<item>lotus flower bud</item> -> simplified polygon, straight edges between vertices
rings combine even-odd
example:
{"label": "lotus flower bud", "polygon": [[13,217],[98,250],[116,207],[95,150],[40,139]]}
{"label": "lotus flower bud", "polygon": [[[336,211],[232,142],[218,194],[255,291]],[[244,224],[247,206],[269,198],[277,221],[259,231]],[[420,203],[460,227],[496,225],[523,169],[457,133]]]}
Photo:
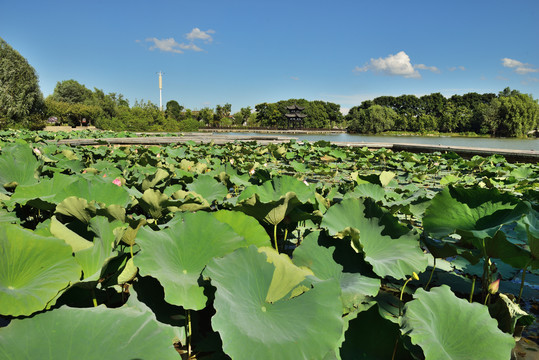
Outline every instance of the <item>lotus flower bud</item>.
{"label": "lotus flower bud", "polygon": [[499,288],[500,279],[497,279],[497,280],[488,285],[488,290],[490,294],[494,294],[498,292]]}
{"label": "lotus flower bud", "polygon": [[415,280],[419,280],[418,274],[415,272],[413,272],[412,278]]}
{"label": "lotus flower bud", "polygon": [[117,178],[113,180],[112,183],[118,186],[121,186],[122,184],[121,179]]}

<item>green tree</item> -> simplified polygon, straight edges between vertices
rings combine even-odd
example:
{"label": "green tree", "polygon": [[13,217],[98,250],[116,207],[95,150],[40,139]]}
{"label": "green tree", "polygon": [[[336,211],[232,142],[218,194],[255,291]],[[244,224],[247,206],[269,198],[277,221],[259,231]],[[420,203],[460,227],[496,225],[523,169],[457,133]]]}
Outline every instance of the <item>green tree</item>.
{"label": "green tree", "polygon": [[43,96],[39,88],[38,77],[33,67],[28,63],[26,59],[22,56],[0,37],[0,128],[13,123],[29,127],[40,126],[43,110]]}
{"label": "green tree", "polygon": [[180,121],[182,117],[182,112],[184,108],[184,107],[179,104],[176,100],[171,100],[166,103],[166,107],[165,114],[167,118],[169,118],[173,119],[177,121]]}
{"label": "green tree", "polygon": [[212,109],[208,107],[205,107],[198,111],[198,120],[203,122],[205,125],[209,125],[212,122],[214,113],[213,109]]}
{"label": "green tree", "polygon": [[349,122],[348,131],[353,132],[368,134],[374,134],[393,129],[394,123],[398,116],[398,114],[391,108],[379,105],[372,105],[367,109],[363,109],[359,107],[353,107],[345,118]]}
{"label": "green tree", "polygon": [[92,96],[92,91],[88,89],[83,85],[75,80],[71,79],[58,82],[57,83],[53,92],[53,96],[54,100],[64,102],[71,103],[69,104],[78,103],[91,102]]}

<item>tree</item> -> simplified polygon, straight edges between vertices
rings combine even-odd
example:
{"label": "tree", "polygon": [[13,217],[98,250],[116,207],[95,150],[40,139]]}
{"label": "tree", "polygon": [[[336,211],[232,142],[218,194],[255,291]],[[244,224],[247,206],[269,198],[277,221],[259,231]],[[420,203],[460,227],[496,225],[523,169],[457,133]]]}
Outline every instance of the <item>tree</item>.
{"label": "tree", "polygon": [[91,102],[92,96],[92,91],[88,89],[83,85],[76,81],[72,79],[58,82],[57,83],[53,92],[53,96],[54,100],[59,101],[66,102],[71,104],[78,103],[83,103],[87,101]]}
{"label": "tree", "polygon": [[198,120],[203,122],[205,125],[209,125],[212,122],[214,113],[213,109],[212,109],[208,107],[203,107],[198,113]]}
{"label": "tree", "polygon": [[180,121],[182,116],[182,110],[185,108],[179,104],[176,100],[171,100],[166,103],[166,107],[165,114],[167,118],[171,118],[177,121]]}
{"label": "tree", "polygon": [[355,132],[367,134],[374,134],[393,129],[396,118],[397,120],[398,114],[393,109],[379,105],[372,105],[367,109],[363,109],[359,107],[353,107],[345,118],[349,123],[348,132]]}
{"label": "tree", "polygon": [[6,123],[18,123],[24,125],[31,126],[42,116],[43,106],[43,96],[40,90],[38,82],[38,77],[33,67],[29,65],[26,59],[22,56],[0,37],[0,129]]}

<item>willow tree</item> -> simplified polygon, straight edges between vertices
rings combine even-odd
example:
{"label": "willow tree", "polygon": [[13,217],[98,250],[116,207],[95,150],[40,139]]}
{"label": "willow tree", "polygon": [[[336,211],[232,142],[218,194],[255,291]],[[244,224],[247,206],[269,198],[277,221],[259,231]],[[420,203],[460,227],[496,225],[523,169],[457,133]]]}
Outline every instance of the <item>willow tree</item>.
{"label": "willow tree", "polygon": [[11,125],[28,126],[35,126],[40,120],[43,107],[43,96],[39,87],[38,81],[38,77],[34,69],[20,53],[14,49],[4,40],[0,37],[0,128]]}

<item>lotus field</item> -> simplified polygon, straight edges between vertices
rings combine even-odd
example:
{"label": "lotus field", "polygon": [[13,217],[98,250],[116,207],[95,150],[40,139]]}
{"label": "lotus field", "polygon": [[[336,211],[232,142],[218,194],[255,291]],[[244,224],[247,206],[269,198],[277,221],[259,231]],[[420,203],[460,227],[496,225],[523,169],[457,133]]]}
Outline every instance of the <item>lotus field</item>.
{"label": "lotus field", "polygon": [[0,131],[0,359],[325,359],[509,359],[521,335],[537,340],[535,317],[539,295],[539,165],[509,163],[499,156],[466,160],[453,153],[416,154],[363,148],[341,148],[325,142],[260,146],[253,142],[220,145],[189,142],[166,146],[74,147],[56,144],[55,139],[88,135]]}

